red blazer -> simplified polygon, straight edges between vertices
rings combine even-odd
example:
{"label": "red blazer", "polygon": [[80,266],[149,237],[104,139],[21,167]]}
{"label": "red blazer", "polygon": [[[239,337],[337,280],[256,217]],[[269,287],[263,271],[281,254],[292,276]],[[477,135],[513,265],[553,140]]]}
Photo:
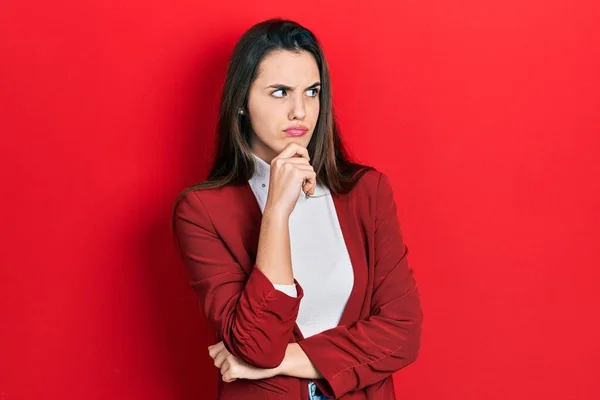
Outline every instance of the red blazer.
{"label": "red blazer", "polygon": [[[230,353],[249,364],[263,368],[275,368],[283,360],[288,343],[297,342],[325,378],[313,380],[326,396],[338,399],[395,399],[391,374],[416,360],[419,350],[423,315],[416,283],[407,259],[407,248],[402,237],[392,188],[386,175],[374,170],[364,174],[350,193],[332,196],[354,271],[354,286],[338,326],[307,338],[303,337],[295,321],[304,292],[300,284],[295,280],[298,295],[296,299],[276,289],[255,264],[262,214],[249,184],[232,185],[217,189],[190,191],[182,197],[176,208],[175,235],[191,278],[191,285],[198,294],[207,317]],[[218,399],[308,399],[307,379],[279,375],[268,379],[258,380],[239,379],[225,384],[218,373]]]}

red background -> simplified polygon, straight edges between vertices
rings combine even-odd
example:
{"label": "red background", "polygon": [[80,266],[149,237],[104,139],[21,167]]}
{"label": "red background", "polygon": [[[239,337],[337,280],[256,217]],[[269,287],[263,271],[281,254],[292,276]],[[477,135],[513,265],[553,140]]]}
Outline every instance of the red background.
{"label": "red background", "polygon": [[178,191],[202,178],[207,168],[220,89],[230,51],[241,34],[254,23],[275,15],[295,19],[314,31],[322,42],[332,70],[334,97],[344,137],[357,158],[386,172],[394,184],[402,225],[422,295],[425,319],[421,356],[417,362],[394,376],[398,399],[598,399],[599,328],[599,277],[600,167],[596,158],[600,145],[600,11],[596,1],[382,1],[356,5],[318,1],[291,2],[95,1],[29,1],[3,1],[0,11],[0,160],[2,241],[0,247],[0,399],[213,399],[216,373],[205,347],[213,342],[173,247],[169,229],[170,211]]}

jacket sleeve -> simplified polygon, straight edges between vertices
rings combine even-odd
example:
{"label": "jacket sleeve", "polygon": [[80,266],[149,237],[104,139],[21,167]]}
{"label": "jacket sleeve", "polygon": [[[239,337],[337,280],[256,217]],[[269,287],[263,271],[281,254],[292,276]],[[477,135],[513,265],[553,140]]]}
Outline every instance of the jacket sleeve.
{"label": "jacket sleeve", "polygon": [[190,278],[190,285],[198,295],[206,316],[230,353],[249,364],[261,368],[273,368],[278,366],[282,361],[295,324],[300,302],[304,293],[299,283],[294,279],[298,296],[294,297],[276,289],[269,279],[254,265],[249,275],[236,260],[218,234],[200,197],[196,192],[191,191],[182,196],[175,209],[174,222],[174,235]]}
{"label": "jacket sleeve", "polygon": [[423,315],[418,291],[412,270],[407,260],[408,249],[403,240],[397,214],[397,210],[392,188],[386,175],[381,174],[378,185],[375,216],[374,251],[374,266],[375,272],[371,311],[370,316],[349,326],[338,326],[297,342],[324,378],[315,380],[316,384],[327,397],[338,398],[348,392],[361,389],[383,379],[416,360],[419,350]]}

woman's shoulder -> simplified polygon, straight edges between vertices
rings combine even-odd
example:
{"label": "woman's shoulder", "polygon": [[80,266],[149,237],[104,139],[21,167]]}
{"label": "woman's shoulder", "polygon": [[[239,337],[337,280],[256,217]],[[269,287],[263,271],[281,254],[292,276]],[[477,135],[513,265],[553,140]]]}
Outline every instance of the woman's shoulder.
{"label": "woman's shoulder", "polygon": [[355,168],[356,172],[359,176],[352,190],[358,193],[356,194],[369,195],[377,193],[379,187],[382,183],[386,185],[389,181],[387,175],[376,167],[367,165],[355,164]]}
{"label": "woman's shoulder", "polygon": [[223,206],[231,199],[237,199],[240,195],[240,190],[243,185],[239,184],[215,185],[215,183],[210,181],[203,181],[201,182],[186,188],[179,193],[175,202],[176,206],[183,202],[201,204],[205,207],[209,207],[222,205]]}
{"label": "woman's shoulder", "polygon": [[395,200],[394,191],[389,178],[386,173],[374,167],[368,167],[358,179],[352,189],[348,194],[351,198],[357,210],[370,210],[367,214],[372,216],[376,214],[376,210],[380,208],[388,208]]}

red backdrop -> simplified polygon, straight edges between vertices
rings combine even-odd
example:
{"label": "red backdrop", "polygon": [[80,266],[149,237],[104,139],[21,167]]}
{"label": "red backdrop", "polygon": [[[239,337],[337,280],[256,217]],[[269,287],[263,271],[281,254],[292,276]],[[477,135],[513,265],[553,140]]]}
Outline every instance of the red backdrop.
{"label": "red backdrop", "polygon": [[600,389],[592,383],[600,362],[598,311],[600,193],[598,153],[600,146],[600,13],[596,1],[384,1],[353,5],[309,0],[286,4],[279,1],[247,2],[72,1],[55,2],[3,1],[0,11],[0,160],[2,241],[0,247],[0,399],[213,399],[217,373],[205,348],[213,342],[172,244],[169,228],[170,211],[177,192],[205,176],[218,100],[228,58],[236,40],[251,24],[275,15],[295,19],[314,30],[323,43],[332,71],[334,97],[344,136],[356,157],[385,171],[394,183],[401,221],[422,295],[425,318],[421,356],[417,362],[394,376],[398,399],[599,399]]}

